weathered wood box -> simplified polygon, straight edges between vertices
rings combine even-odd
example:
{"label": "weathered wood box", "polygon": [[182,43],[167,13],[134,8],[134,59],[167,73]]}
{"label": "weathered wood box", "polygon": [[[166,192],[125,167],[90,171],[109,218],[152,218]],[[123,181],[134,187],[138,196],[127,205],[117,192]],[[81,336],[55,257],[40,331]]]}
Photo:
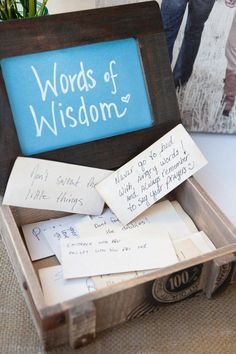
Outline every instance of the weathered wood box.
{"label": "weathered wood box", "polygon": [[[204,230],[216,247],[215,251],[142,276],[56,305],[48,307],[45,302],[37,273],[38,268],[55,264],[54,257],[31,263],[20,227],[25,224],[62,216],[61,212],[28,209],[4,206],[0,206],[0,231],[39,335],[47,349],[66,343],[74,347],[86,344],[95,338],[97,333],[131,319],[155,310],[163,303],[178,301],[200,291],[204,291],[208,297],[223,285],[231,281],[234,275],[234,254],[236,250],[236,235],[232,225],[193,178],[190,178],[170,194],[167,198],[177,200],[192,219],[200,231]],[[103,168],[113,169],[118,167],[150,145],[165,133],[179,123],[179,115],[158,4],[154,2],[52,16],[25,21],[15,21],[7,23],[0,23],[0,59],[23,54],[34,53],[91,43],[132,37],[136,37],[140,51],[155,123],[153,127],[139,131],[62,149],[39,154],[36,157]],[[0,174],[1,195],[4,192],[7,180],[15,158],[23,155],[18,140],[4,83],[1,75],[0,82]]]}

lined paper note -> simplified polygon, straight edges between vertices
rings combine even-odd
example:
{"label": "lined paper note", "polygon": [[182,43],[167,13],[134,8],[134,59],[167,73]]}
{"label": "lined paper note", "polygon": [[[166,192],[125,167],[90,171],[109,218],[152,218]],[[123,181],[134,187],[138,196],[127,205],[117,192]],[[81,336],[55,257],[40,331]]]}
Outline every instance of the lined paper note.
{"label": "lined paper note", "polygon": [[56,210],[74,213],[93,215],[100,215],[104,206],[104,202],[102,198],[95,189],[95,185],[112,173],[107,170],[99,169],[56,162],[32,158],[17,157],[9,179],[3,201],[3,204],[29,208],[52,210]]}
{"label": "lined paper note", "polygon": [[134,219],[144,211],[204,166],[207,162],[190,136],[182,125],[178,125],[154,144],[109,176],[96,186],[97,189],[107,204],[123,224],[125,225]]}

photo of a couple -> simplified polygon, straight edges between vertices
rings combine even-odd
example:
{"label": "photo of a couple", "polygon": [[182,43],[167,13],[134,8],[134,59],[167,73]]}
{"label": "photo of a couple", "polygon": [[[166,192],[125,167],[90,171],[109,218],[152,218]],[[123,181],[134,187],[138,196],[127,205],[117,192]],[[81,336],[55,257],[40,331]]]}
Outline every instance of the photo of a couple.
{"label": "photo of a couple", "polygon": [[191,131],[225,132],[232,133],[236,133],[236,107],[235,103],[236,91],[236,0],[163,0],[161,4],[161,10],[166,37],[170,60],[172,64],[174,80],[178,97],[183,122]]}
{"label": "photo of a couple", "polygon": [[[161,9],[163,24],[165,30],[169,55],[173,70],[174,79],[182,120],[186,128],[191,131],[223,133],[236,133],[236,104],[235,100],[236,94],[236,0],[158,0]],[[95,0],[96,7],[118,5],[137,2],[142,0]]]}

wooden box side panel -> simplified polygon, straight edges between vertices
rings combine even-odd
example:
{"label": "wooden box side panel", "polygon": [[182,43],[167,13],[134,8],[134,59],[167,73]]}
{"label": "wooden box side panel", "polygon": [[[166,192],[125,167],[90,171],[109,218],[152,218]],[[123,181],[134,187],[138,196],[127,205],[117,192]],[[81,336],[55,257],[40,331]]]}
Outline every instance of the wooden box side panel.
{"label": "wooden box side panel", "polygon": [[[19,236],[19,231],[9,208],[7,207],[0,206],[0,233],[1,235],[16,275],[21,289],[26,302],[29,308],[37,330],[38,334],[41,335],[41,321],[40,316],[38,311],[38,307],[44,307],[44,302],[43,295],[31,262],[22,240]],[[33,298],[31,291],[33,287],[34,291],[34,296]]]}
{"label": "wooden box side panel", "polygon": [[95,301],[96,311],[96,331],[100,332],[106,329],[111,328],[119,324],[124,322],[138,317],[146,313],[153,312],[157,310],[157,304],[152,297],[152,287],[153,281],[147,282],[140,285],[114,294],[97,300]]}
{"label": "wooden box side panel", "polygon": [[236,243],[236,237],[235,228],[211,199],[207,194],[196,181],[193,177],[192,177],[178,187],[174,192],[176,199],[181,205],[186,212],[192,219],[199,230],[199,231],[203,230],[210,238],[216,247],[219,248],[232,243]]}

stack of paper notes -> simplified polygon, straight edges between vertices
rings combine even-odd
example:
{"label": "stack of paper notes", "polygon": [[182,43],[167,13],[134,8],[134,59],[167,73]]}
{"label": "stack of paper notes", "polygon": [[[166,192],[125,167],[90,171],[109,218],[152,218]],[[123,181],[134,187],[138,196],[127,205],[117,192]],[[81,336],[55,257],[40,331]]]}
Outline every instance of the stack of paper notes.
{"label": "stack of paper notes", "polygon": [[111,171],[32,158],[17,158],[8,182],[3,203],[20,207],[62,211],[76,214],[23,226],[22,228],[31,259],[33,261],[53,256],[59,261],[57,266],[38,270],[46,301],[49,305],[136,277],[152,270],[169,266],[181,261],[213,251],[215,247],[204,233],[198,231],[192,221],[176,201],[162,200],[166,195],[206,164],[206,160],[182,125],[179,125],[115,172]]}
{"label": "stack of paper notes", "polygon": [[143,275],[147,271],[163,267],[210,252],[216,248],[203,231],[198,232],[197,228],[178,202],[165,200],[154,205],[132,222],[123,226],[114,213],[107,207],[101,216],[85,216],[75,215],[24,226],[22,228],[31,258],[34,261],[55,255],[60,265],[40,269],[39,274],[46,302],[50,305],[78,296]]}

